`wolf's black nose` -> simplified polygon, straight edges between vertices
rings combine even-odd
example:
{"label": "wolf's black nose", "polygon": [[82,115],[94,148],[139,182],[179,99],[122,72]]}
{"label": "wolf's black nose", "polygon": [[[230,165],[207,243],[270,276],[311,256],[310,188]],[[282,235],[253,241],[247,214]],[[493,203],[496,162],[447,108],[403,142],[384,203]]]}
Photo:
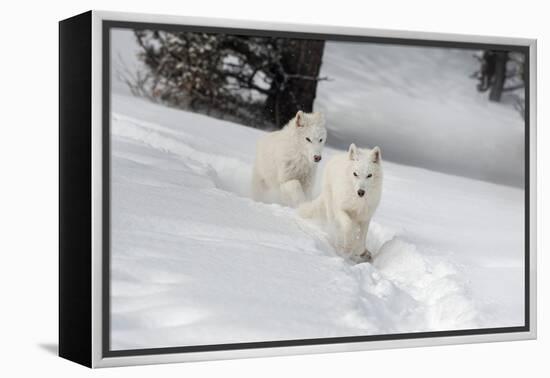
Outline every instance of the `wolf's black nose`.
{"label": "wolf's black nose", "polygon": [[366,192],[362,189],[359,189],[357,192],[357,194],[361,197],[363,197],[365,193]]}
{"label": "wolf's black nose", "polygon": [[321,155],[314,155],[314,161],[317,162],[321,161],[322,157]]}

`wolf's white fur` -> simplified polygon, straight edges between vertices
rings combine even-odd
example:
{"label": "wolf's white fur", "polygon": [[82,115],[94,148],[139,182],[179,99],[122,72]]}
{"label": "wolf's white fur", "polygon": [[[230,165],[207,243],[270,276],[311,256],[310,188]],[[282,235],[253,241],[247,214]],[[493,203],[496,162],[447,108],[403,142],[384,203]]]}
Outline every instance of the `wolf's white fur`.
{"label": "wolf's white fur", "polygon": [[[382,183],[381,150],[377,147],[371,150],[365,149],[359,149],[352,143],[347,153],[337,155],[330,159],[324,171],[322,192],[314,201],[300,205],[299,214],[305,218],[316,218],[335,223],[337,229],[336,246],[341,252],[356,261],[370,260],[371,256],[366,247],[366,238],[370,221],[381,199]],[[360,190],[365,191],[363,197],[358,196]]]}
{"label": "wolf's white fur", "polygon": [[299,110],[296,115],[283,129],[268,134],[259,140],[257,146],[256,158],[253,171],[252,191],[254,199],[262,201],[267,199],[267,194],[275,192],[284,204],[295,207],[311,196],[311,190],[314,180],[317,162],[314,157],[320,160],[323,148],[325,144],[327,135],[324,118],[321,113],[305,113]]}

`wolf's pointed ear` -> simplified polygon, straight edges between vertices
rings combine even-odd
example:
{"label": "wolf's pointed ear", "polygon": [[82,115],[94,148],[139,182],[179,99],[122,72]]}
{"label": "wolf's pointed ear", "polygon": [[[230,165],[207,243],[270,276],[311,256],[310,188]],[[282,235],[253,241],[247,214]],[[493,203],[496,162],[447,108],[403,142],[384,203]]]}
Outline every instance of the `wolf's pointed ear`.
{"label": "wolf's pointed ear", "polygon": [[296,122],[296,127],[304,127],[305,125],[304,118],[304,114],[302,110],[299,110],[296,115],[295,120],[296,118],[295,124]]}
{"label": "wolf's pointed ear", "polygon": [[349,159],[352,160],[357,160],[357,148],[355,144],[353,142],[349,147],[348,154],[349,152]]}
{"label": "wolf's pointed ear", "polygon": [[372,162],[377,163],[381,160],[381,151],[379,147],[377,146],[375,147],[374,147],[371,153],[372,158]]}

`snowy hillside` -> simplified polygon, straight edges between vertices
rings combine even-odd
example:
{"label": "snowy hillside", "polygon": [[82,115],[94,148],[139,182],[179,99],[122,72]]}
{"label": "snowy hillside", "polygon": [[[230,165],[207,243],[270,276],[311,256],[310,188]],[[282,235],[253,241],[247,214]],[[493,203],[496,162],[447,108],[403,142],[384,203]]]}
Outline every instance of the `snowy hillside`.
{"label": "snowy hillside", "polygon": [[[505,97],[502,103],[488,102],[488,94],[476,92],[476,80],[469,76],[480,68],[473,56],[475,51],[469,50],[360,43],[335,42],[327,41],[325,47],[320,76],[330,78],[318,84],[315,109],[325,112],[328,123],[330,145],[341,148],[352,140],[360,144],[384,146],[386,160],[523,188],[524,174],[524,123],[519,114]],[[113,65],[112,89],[115,93],[130,94],[129,88],[120,76],[132,76],[146,68],[136,57],[140,49],[131,30],[119,29],[112,33]]]}
{"label": "snowy hillside", "polygon": [[[256,203],[248,197],[255,142],[263,132],[203,116],[168,108],[133,97],[114,94],[112,101],[112,306],[112,349],[124,349],[324,337],[485,327],[515,326],[523,324],[523,190],[384,162],[385,176],[383,197],[367,239],[369,248],[375,255],[373,264],[353,265],[338,256],[329,245],[324,229],[297,218],[295,210],[281,206]],[[324,153],[323,163],[337,150],[329,150]]]}
{"label": "snowy hillside", "polygon": [[393,161],[474,178],[523,187],[524,175],[524,123],[518,112],[504,98],[502,103],[492,103],[488,101],[488,94],[476,92],[476,80],[470,77],[480,67],[473,55],[476,51],[438,48],[356,43],[326,42],[321,75],[331,80],[319,82],[315,106],[326,113],[333,146],[342,146],[352,139],[364,144],[385,146],[385,156]]}

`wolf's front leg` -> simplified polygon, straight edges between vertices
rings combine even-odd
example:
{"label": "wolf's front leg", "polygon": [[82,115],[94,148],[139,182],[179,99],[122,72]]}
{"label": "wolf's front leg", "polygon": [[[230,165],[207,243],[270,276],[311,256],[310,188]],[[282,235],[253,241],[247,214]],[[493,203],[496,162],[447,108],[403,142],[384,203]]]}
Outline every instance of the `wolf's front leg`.
{"label": "wolf's front leg", "polygon": [[301,203],[305,201],[305,197],[302,186],[299,180],[291,180],[284,183],[280,186],[281,195],[283,202],[289,206],[293,207],[297,207]]}
{"label": "wolf's front leg", "polygon": [[357,232],[356,226],[349,216],[345,211],[338,211],[335,215],[336,221],[338,228],[339,233],[337,239],[337,243],[339,247],[346,256],[352,256],[354,253],[354,248],[356,244]]}
{"label": "wolf's front leg", "polygon": [[314,174],[310,174],[304,178],[303,184],[302,186],[305,198],[309,200],[312,196],[312,192],[314,179],[315,178]]}
{"label": "wolf's front leg", "polygon": [[359,224],[359,231],[357,237],[355,249],[355,253],[356,259],[359,262],[372,261],[372,254],[368,250],[366,246],[366,239],[368,232],[369,222],[363,222]]}

